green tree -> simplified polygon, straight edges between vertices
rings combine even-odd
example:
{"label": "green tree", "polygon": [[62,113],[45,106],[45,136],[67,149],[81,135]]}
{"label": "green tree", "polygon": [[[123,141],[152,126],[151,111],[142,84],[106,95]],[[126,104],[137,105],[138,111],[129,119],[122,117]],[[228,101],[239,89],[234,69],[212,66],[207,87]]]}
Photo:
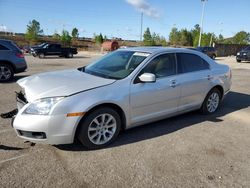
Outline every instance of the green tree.
{"label": "green tree", "polygon": [[100,45],[101,44],[103,43],[104,39],[102,33],[98,34],[100,35],[95,35],[94,33],[94,39],[96,43]]}
{"label": "green tree", "polygon": [[38,21],[34,20],[32,20],[32,22],[31,20],[27,26],[27,29],[25,34],[25,38],[29,41],[32,42],[36,42],[38,40],[38,36],[42,34],[43,32],[43,31],[40,27],[40,23]]}
{"label": "green tree", "polygon": [[61,36],[56,32],[58,31],[55,31],[52,37],[54,40],[59,41],[60,41]]}
{"label": "green tree", "polygon": [[64,30],[63,29],[61,37],[60,38],[60,39],[62,43],[62,45],[67,46],[71,44],[72,37],[70,36],[68,31]]}
{"label": "green tree", "polygon": [[180,32],[179,44],[183,46],[192,46],[193,44],[193,40],[191,32],[186,29],[182,29]]}
{"label": "green tree", "polygon": [[167,42],[165,37],[161,36],[160,39],[160,44],[163,46],[167,46]]}
{"label": "green tree", "polygon": [[79,32],[77,28],[73,28],[71,34],[74,39],[77,38],[78,38],[79,34]]}
{"label": "green tree", "polygon": [[176,27],[173,27],[169,35],[169,40],[170,44],[175,45],[181,44],[180,43],[180,36],[181,38],[180,33]]}
{"label": "green tree", "polygon": [[152,40],[151,45],[154,46],[167,46],[167,44],[166,39],[162,36],[158,35],[160,34],[153,33],[152,36]]}
{"label": "green tree", "polygon": [[222,34],[219,34],[217,41],[217,42],[222,43],[224,40],[224,38]]}
{"label": "green tree", "polygon": [[148,27],[144,33],[143,38],[143,43],[145,46],[149,46],[153,45],[154,41],[153,43],[153,39],[149,28]]}
{"label": "green tree", "polygon": [[233,38],[232,41],[234,44],[240,44],[245,45],[250,43],[250,33],[248,33],[244,31],[239,31],[241,32],[236,33]]}
{"label": "green tree", "polygon": [[190,31],[191,33],[193,43],[192,46],[197,47],[198,45],[199,40],[200,28],[199,24],[196,24],[192,30]]}

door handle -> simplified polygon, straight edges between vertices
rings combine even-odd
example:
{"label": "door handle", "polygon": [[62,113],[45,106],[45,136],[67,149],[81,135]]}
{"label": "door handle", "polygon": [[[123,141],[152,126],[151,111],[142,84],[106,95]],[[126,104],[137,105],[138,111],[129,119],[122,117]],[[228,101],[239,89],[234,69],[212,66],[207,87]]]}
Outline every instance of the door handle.
{"label": "door handle", "polygon": [[213,77],[211,75],[207,75],[206,79],[209,80],[211,80]]}

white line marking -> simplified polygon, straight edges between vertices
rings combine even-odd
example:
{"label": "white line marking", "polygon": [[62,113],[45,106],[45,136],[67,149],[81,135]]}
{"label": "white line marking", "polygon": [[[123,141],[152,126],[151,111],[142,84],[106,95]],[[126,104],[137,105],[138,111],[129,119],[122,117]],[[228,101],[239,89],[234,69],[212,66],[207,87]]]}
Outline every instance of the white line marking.
{"label": "white line marking", "polygon": [[0,164],[10,161],[18,159],[26,156],[27,155],[21,155],[16,157],[15,157],[4,160],[0,161]]}

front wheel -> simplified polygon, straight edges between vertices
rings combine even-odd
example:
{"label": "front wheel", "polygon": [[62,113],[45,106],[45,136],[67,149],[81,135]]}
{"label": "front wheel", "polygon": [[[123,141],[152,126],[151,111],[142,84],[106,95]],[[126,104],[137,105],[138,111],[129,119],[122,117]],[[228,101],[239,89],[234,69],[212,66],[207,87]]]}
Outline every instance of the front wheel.
{"label": "front wheel", "polygon": [[98,149],[102,148],[106,146],[115,140],[119,133],[121,129],[121,120],[119,115],[116,111],[111,108],[105,108],[100,108],[96,110],[91,113],[79,124],[80,128],[77,137],[82,144],[89,149]]}
{"label": "front wheel", "polygon": [[221,97],[222,93],[216,88],[215,88],[211,90],[207,95],[202,105],[201,109],[200,109],[203,114],[211,114],[215,112],[218,108],[220,104],[222,96]]}
{"label": "front wheel", "polygon": [[238,59],[237,58],[237,62],[240,63],[242,61]]}
{"label": "front wheel", "polygon": [[44,53],[40,53],[39,56],[39,58],[45,58],[45,54]]}

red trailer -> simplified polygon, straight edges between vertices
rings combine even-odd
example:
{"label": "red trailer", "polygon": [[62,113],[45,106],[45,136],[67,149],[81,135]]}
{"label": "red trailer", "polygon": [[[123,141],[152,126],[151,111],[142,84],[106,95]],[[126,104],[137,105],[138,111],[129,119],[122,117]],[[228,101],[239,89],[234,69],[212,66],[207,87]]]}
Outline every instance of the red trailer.
{"label": "red trailer", "polygon": [[119,45],[117,41],[106,41],[104,42],[103,42],[102,46],[103,50],[109,51],[113,51],[119,48]]}

